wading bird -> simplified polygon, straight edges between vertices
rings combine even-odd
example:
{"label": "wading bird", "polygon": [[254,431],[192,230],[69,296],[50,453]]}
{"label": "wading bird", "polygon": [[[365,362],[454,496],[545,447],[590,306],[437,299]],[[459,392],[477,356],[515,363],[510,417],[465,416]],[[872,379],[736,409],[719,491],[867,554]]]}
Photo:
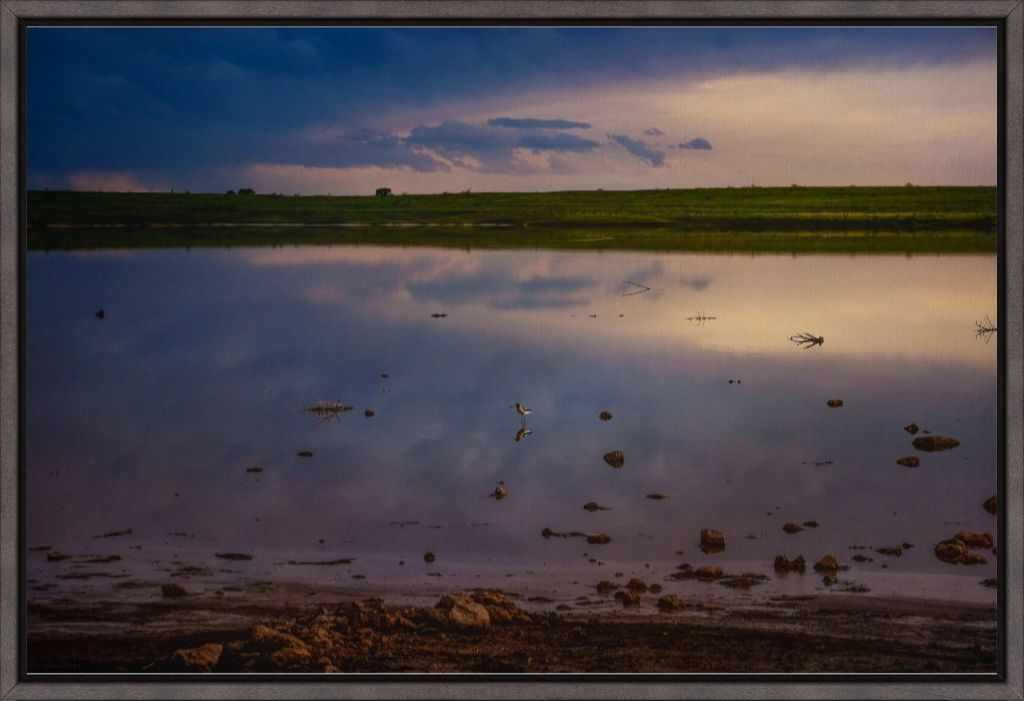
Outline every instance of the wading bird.
{"label": "wading bird", "polygon": [[522,418],[523,424],[525,426],[526,417],[532,413],[532,410],[525,407],[519,402],[517,402],[512,406]]}

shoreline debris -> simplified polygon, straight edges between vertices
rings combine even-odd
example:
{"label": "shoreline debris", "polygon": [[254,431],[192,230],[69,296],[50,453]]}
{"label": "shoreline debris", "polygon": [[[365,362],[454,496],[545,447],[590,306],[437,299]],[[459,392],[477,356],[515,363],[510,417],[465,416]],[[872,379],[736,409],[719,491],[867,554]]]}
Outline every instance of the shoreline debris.
{"label": "shoreline debris", "polygon": [[621,296],[625,297],[638,295],[642,294],[651,290],[651,288],[642,284],[626,280],[625,283],[639,289],[630,292],[625,293]]}
{"label": "shoreline debris", "polygon": [[998,327],[993,323],[987,315],[984,322],[975,322],[976,328],[976,338],[983,339],[986,344],[990,341],[992,336],[998,331]]}

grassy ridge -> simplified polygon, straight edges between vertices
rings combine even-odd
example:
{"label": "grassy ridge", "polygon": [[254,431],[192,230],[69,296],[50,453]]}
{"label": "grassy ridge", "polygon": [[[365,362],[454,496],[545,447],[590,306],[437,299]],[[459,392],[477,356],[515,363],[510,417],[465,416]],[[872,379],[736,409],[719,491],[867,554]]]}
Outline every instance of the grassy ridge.
{"label": "grassy ridge", "polygon": [[54,250],[120,248],[162,248],[303,245],[361,245],[438,247],[472,249],[539,248],[561,250],[633,250],[732,253],[867,253],[879,254],[942,253],[995,253],[996,237],[992,234],[960,230],[886,232],[882,231],[716,232],[645,228],[475,228],[471,227],[383,228],[272,228],[218,227],[214,228],[100,229],[78,229],[66,228],[31,230],[28,235],[29,250]]}
{"label": "grassy ridge", "polygon": [[394,226],[401,225],[466,226],[497,224],[512,227],[572,228],[609,227],[673,228],[694,231],[963,230],[994,232],[996,224],[997,194],[993,187],[868,187],[792,188],[740,188],[611,192],[497,193],[350,197],[147,193],[143,194],[34,191],[28,193],[28,228],[119,226],[148,229],[165,226],[194,227],[215,224]]}

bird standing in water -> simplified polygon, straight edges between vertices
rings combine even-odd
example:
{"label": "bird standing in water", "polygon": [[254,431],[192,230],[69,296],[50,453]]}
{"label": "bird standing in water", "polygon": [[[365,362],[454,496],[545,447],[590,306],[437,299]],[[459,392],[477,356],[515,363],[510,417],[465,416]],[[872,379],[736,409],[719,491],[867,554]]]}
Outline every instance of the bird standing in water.
{"label": "bird standing in water", "polygon": [[525,407],[520,402],[516,402],[513,407],[516,411],[522,418],[523,425],[525,426],[526,416],[532,413],[532,410]]}

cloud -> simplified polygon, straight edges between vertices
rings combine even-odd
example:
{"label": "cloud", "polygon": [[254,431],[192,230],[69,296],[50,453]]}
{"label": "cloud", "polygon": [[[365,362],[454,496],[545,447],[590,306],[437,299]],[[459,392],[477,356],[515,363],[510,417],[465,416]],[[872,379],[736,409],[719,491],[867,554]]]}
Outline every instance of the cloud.
{"label": "cloud", "polygon": [[635,140],[623,135],[612,135],[607,135],[610,140],[620,145],[633,155],[642,160],[646,161],[655,167],[659,167],[663,165],[665,156],[663,152],[651,147],[642,140]]}
{"label": "cloud", "polygon": [[707,150],[711,150],[712,148],[711,144],[705,139],[698,137],[688,142],[679,144],[679,149]]}
{"label": "cloud", "polygon": [[581,138],[568,134],[554,134],[552,135],[535,135],[525,136],[519,139],[518,146],[536,151],[579,152],[596,148],[600,145],[595,141]]}
{"label": "cloud", "polygon": [[650,127],[652,128],[645,129],[643,133],[649,136],[661,136],[665,134],[659,129],[655,127]]}
{"label": "cloud", "polygon": [[580,122],[561,119],[512,118],[506,117],[489,119],[487,124],[494,127],[502,127],[526,129],[587,129],[591,128],[591,124],[584,122]]}

